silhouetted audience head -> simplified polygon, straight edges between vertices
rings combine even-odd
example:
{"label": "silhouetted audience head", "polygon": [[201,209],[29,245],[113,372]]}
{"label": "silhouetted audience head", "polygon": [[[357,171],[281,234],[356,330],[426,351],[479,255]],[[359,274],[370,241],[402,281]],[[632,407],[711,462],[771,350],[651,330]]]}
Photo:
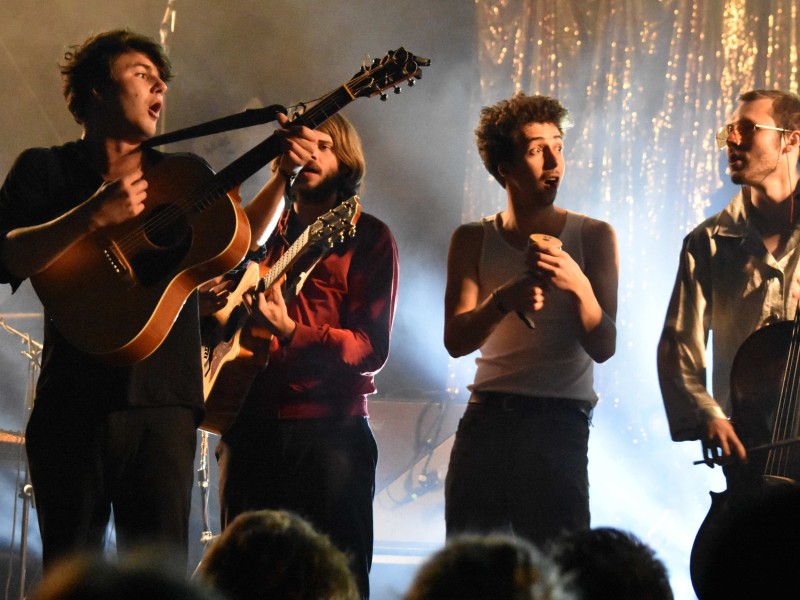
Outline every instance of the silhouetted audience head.
{"label": "silhouetted audience head", "polygon": [[657,558],[653,550],[631,533],[612,528],[596,528],[568,533],[556,540],[549,549],[550,555],[570,582],[570,586],[584,600],[672,600],[673,596],[667,571],[662,561]]}
{"label": "silhouetted audience head", "polygon": [[573,596],[564,590],[559,573],[551,561],[530,544],[522,540],[498,534],[483,536],[465,536],[454,538],[443,548],[422,565],[404,598],[410,600],[574,600]]}
{"label": "silhouetted audience head", "polygon": [[27,598],[30,600],[222,600],[221,596],[212,590],[205,589],[186,580],[185,577],[153,563],[127,559],[124,563],[113,563],[98,555],[80,554],[62,559],[47,570],[43,579]]}
{"label": "silhouetted audience head", "polygon": [[261,510],[241,514],[226,528],[210,549],[200,568],[201,579],[221,592],[230,600],[270,599],[281,600],[349,600],[359,598],[356,584],[343,553],[334,547],[326,536],[317,532],[305,520],[289,512]]}

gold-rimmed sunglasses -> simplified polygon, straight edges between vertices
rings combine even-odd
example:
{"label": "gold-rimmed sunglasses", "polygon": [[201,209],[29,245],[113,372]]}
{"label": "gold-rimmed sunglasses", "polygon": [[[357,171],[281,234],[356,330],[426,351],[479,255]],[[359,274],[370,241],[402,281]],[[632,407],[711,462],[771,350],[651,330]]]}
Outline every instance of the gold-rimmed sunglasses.
{"label": "gold-rimmed sunglasses", "polygon": [[788,132],[792,130],[772,126],[753,123],[746,121],[735,123],[725,124],[718,129],[715,136],[718,148],[722,149],[726,147],[728,140],[733,134],[734,138],[734,144],[739,145],[746,140],[750,140],[757,130],[761,129],[782,132]]}

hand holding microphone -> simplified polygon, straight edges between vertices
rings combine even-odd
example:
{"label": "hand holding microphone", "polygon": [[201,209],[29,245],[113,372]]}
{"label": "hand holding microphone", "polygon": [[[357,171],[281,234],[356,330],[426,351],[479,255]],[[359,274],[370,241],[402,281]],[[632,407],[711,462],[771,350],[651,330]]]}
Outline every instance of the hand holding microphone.
{"label": "hand holding microphone", "polygon": [[[538,251],[552,249],[560,250],[562,246],[561,241],[556,237],[545,234],[530,234],[525,252],[525,259],[528,264],[529,272],[536,276],[542,283],[543,288],[546,284],[546,278],[540,270],[530,265],[536,262],[534,254]],[[529,311],[516,311],[519,318],[531,329],[535,329],[535,324],[533,318],[533,313]]]}

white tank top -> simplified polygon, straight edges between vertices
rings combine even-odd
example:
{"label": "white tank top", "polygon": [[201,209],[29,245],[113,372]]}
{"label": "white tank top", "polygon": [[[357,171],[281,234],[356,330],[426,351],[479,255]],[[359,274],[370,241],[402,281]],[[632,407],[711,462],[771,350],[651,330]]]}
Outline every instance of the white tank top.
{"label": "white tank top", "polygon": [[[480,348],[475,379],[470,389],[477,391],[510,393],[530,396],[587,400],[594,405],[598,399],[593,387],[593,361],[579,342],[579,324],[573,301],[568,294],[551,286],[545,293],[544,308],[532,315],[536,328],[530,330],[514,311],[506,315]],[[480,301],[502,284],[525,271],[524,253],[508,245],[499,233],[496,215],[482,219],[483,241],[478,269]],[[581,237],[582,227],[586,216],[567,211],[565,226],[559,238],[563,248],[583,270],[584,264]]]}

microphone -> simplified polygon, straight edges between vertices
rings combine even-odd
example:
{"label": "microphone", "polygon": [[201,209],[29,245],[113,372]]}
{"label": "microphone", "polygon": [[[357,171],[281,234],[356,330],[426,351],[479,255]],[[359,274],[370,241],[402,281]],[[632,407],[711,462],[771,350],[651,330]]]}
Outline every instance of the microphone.
{"label": "microphone", "polygon": [[[540,234],[536,233],[530,235],[527,243],[526,252],[535,246],[543,248],[549,248],[562,249],[562,242],[556,237],[545,234]],[[530,329],[535,329],[535,325],[532,312],[517,311],[517,314],[524,324]]]}

